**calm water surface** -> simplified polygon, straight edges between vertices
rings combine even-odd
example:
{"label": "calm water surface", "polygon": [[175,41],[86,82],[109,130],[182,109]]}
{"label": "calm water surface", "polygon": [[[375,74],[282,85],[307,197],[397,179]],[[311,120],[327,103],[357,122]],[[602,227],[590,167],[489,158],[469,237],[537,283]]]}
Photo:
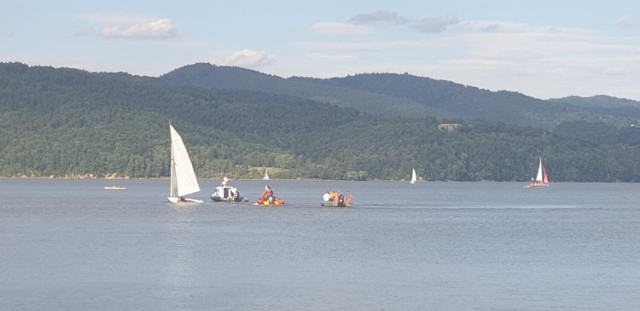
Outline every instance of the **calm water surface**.
{"label": "calm water surface", "polygon": [[[206,203],[177,207],[167,202],[168,180],[129,180],[116,182],[129,188],[123,191],[103,190],[114,181],[94,180],[4,180],[0,180],[0,299],[4,310],[15,310],[435,310],[638,310],[640,299],[640,184],[591,184],[557,183],[546,189],[523,189],[520,183],[449,183],[425,182],[414,185],[402,182],[269,181],[276,195],[288,201],[286,206],[264,208],[248,204],[213,203],[208,196],[218,181],[201,180],[202,191],[190,197],[203,199]],[[356,207],[344,209],[319,207],[322,193],[333,188],[353,194]],[[264,181],[234,181],[244,195],[255,200],[262,192]]]}

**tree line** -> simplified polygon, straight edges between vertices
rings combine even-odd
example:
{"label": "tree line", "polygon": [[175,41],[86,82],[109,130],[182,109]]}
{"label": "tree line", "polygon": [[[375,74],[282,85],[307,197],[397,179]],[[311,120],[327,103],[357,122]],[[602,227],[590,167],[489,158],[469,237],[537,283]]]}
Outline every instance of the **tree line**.
{"label": "tree line", "polygon": [[[300,97],[245,90],[211,89],[171,84],[159,79],[117,74],[96,74],[77,70],[27,66],[19,64],[0,64],[0,176],[58,177],[91,175],[95,176],[164,177],[169,176],[169,120],[176,127],[185,141],[199,178],[260,178],[267,167],[272,178],[311,178],[364,180],[387,179],[408,179],[413,167],[427,181],[527,181],[535,174],[538,157],[543,158],[553,181],[606,182],[640,182],[640,154],[638,129],[580,122],[564,123],[551,131],[487,121],[466,119],[447,120],[430,117],[381,117]],[[438,127],[444,123],[455,124],[450,128]]]}

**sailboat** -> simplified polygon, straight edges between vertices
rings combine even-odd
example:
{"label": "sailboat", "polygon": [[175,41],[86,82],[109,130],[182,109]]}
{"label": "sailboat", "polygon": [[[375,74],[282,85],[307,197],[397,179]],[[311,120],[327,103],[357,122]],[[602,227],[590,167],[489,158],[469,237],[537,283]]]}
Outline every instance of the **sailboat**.
{"label": "sailboat", "polygon": [[171,172],[170,195],[168,198],[169,201],[175,203],[184,202],[201,203],[204,201],[186,198],[184,196],[200,191],[200,189],[192,164],[185,146],[181,137],[170,123],[171,145]]}
{"label": "sailboat", "polygon": [[541,158],[540,158],[538,170],[537,174],[534,180],[525,186],[525,188],[544,187],[550,186],[549,185],[549,181],[548,174],[546,170],[543,165]]}
{"label": "sailboat", "polygon": [[270,179],[268,173],[267,174],[267,170],[265,167],[265,173],[263,179],[264,180],[268,180]]}
{"label": "sailboat", "polygon": [[417,180],[417,177],[415,169],[412,170],[412,175],[410,183],[413,184],[415,184]]}

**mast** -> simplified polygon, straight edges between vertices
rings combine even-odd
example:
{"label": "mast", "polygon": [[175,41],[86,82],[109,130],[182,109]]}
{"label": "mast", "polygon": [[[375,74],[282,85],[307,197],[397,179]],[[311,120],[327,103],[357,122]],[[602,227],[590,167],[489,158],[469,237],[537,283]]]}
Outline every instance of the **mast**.
{"label": "mast", "polygon": [[177,184],[177,179],[175,165],[174,151],[173,132],[175,131],[172,126],[170,120],[169,122],[170,129],[171,145],[170,152],[171,156],[170,161],[170,197],[177,197],[177,191],[178,193]]}

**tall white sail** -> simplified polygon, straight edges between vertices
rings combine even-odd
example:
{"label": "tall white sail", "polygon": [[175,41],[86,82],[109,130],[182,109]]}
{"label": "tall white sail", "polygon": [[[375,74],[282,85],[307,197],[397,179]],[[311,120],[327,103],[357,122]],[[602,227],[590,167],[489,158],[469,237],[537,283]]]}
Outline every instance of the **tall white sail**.
{"label": "tall white sail", "polygon": [[267,174],[267,170],[265,167],[265,173],[263,179],[264,180],[268,180],[270,179],[268,173]]}
{"label": "tall white sail", "polygon": [[549,186],[549,179],[548,174],[542,162],[542,160],[540,157],[539,165],[536,176],[531,182],[526,185],[525,184],[525,188],[541,187],[545,187]]}
{"label": "tall white sail", "polygon": [[535,180],[539,182],[543,182],[544,175],[542,161],[540,157],[540,159],[539,166],[536,178]]}
{"label": "tall white sail", "polygon": [[185,146],[181,137],[170,123],[171,143],[171,181],[170,198],[176,198],[200,191],[200,189],[192,164]]}
{"label": "tall white sail", "polygon": [[412,170],[411,184],[415,184],[417,180],[417,177],[415,169]]}

